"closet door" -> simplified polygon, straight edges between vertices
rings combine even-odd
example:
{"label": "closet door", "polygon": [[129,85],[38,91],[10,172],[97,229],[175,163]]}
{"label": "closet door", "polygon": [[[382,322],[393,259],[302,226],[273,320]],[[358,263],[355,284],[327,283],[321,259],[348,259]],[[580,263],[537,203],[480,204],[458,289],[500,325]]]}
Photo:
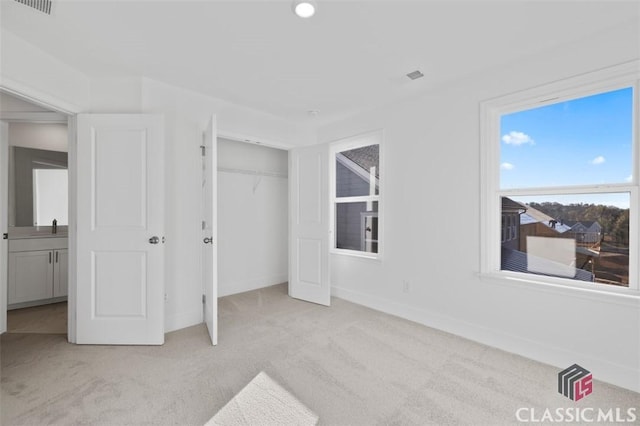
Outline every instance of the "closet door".
{"label": "closet door", "polygon": [[289,160],[290,198],[290,236],[289,293],[291,297],[328,306],[330,305],[329,242],[328,154],[328,145],[324,144],[290,150]]}
{"label": "closet door", "polygon": [[217,247],[218,242],[217,229],[217,142],[216,119],[215,114],[211,119],[203,137],[202,154],[202,254],[203,289],[204,318],[212,344],[216,346],[218,337],[218,317],[217,313],[218,303],[218,286]]}

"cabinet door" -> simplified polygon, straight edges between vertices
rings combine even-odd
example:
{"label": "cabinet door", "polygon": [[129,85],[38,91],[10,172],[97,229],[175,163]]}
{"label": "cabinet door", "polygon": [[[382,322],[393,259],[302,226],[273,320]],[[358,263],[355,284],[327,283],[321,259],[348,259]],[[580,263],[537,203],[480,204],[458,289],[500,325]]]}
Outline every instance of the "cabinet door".
{"label": "cabinet door", "polygon": [[54,266],[53,289],[53,297],[58,297],[67,296],[68,292],[68,250],[66,249],[54,250]]}
{"label": "cabinet door", "polygon": [[9,253],[9,261],[8,270],[9,276],[8,303],[11,304],[31,301],[50,298],[53,296],[53,251],[30,251],[28,252],[19,252]]}

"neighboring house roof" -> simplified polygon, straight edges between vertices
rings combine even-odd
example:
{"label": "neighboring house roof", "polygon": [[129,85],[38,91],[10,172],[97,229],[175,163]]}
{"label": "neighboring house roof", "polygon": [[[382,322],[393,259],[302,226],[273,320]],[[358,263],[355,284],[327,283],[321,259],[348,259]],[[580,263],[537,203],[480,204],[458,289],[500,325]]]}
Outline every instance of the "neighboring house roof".
{"label": "neighboring house roof", "polygon": [[376,178],[379,178],[379,145],[375,144],[340,152],[342,155],[358,166],[368,174],[370,171],[371,167],[376,167]]}
{"label": "neighboring house roof", "polygon": [[501,203],[502,205],[502,211],[505,212],[516,212],[521,213],[526,212],[527,208],[521,204],[507,197],[502,197]]}
{"label": "neighboring house roof", "polygon": [[[527,205],[526,207],[527,211],[523,214],[521,216],[520,220],[522,225],[537,223],[540,223],[549,228],[554,230],[560,234],[568,231],[572,228],[565,223],[561,225],[559,221],[548,215],[532,207]],[[555,221],[555,227],[552,226],[551,221]]]}
{"label": "neighboring house roof", "polygon": [[[502,247],[501,254],[501,270],[504,270],[518,272],[529,273],[528,268],[527,253]],[[595,278],[591,272],[582,269],[576,268],[576,273],[574,279],[589,282],[594,282]],[[543,274],[537,273],[537,275],[547,275]]]}
{"label": "neighboring house roof", "polygon": [[600,224],[596,221],[564,221],[565,224],[571,227],[571,232],[601,232],[602,228]]}

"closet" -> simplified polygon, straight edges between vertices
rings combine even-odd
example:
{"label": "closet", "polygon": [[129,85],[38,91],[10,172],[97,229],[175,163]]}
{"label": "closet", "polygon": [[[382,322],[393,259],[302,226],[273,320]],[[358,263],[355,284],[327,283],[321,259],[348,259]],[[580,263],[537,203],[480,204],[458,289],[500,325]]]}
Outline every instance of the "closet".
{"label": "closet", "polygon": [[288,277],[288,152],[260,145],[218,138],[218,286],[219,296],[223,296],[243,292],[286,282]]}

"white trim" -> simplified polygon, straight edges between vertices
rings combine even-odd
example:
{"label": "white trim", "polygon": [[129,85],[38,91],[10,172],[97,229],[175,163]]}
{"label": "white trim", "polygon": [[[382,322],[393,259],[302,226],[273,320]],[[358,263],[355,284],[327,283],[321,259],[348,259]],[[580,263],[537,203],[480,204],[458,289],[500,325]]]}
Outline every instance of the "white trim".
{"label": "white trim", "polygon": [[[329,229],[330,239],[330,254],[346,255],[363,258],[381,260],[383,255],[384,238],[383,233],[383,203],[382,195],[384,192],[384,179],[383,175],[384,169],[384,155],[383,151],[384,131],[380,129],[344,138],[330,143],[329,152],[330,216]],[[370,253],[357,250],[341,249],[336,247],[337,242],[336,221],[336,212],[335,205],[342,203],[353,203],[357,202],[378,202],[378,253]],[[378,194],[362,196],[336,197],[336,161],[337,157],[342,152],[371,145],[378,145],[379,149],[379,168],[378,173],[379,177],[376,180],[376,185],[378,189]],[[365,176],[369,179],[369,174]]]}
{"label": "white trim", "polygon": [[[640,243],[639,222],[639,181],[638,174],[640,169],[639,150],[640,137],[638,131],[640,118],[638,109],[640,70],[640,59],[627,63],[555,82],[545,85],[485,101],[480,104],[480,152],[480,188],[481,200],[480,231],[480,265],[481,275],[504,280],[518,280],[534,283],[566,286],[579,288],[585,284],[570,280],[504,271],[500,271],[500,217],[501,197],[508,196],[583,194],[605,194],[626,192],[630,194],[630,211],[629,288],[620,289],[609,285],[596,285],[598,291],[616,293],[621,291],[633,297],[640,297],[640,280],[638,260]],[[582,97],[628,87],[633,87],[633,139],[632,163],[633,177],[631,183],[597,184],[591,185],[500,189],[500,135],[499,120],[501,115]]]}
{"label": "white trim", "polygon": [[72,115],[80,113],[82,110],[80,106],[68,102],[44,92],[30,87],[14,80],[4,77],[0,77],[0,91],[7,93],[18,98],[37,105],[47,109],[49,109],[68,115]]}
{"label": "white trim", "polygon": [[[69,201],[68,247],[69,252],[68,279],[68,319],[67,338],[70,343],[75,343],[76,339],[76,304],[75,291],[77,282],[75,272],[77,267],[76,262],[76,243],[75,210],[76,184],[75,180],[76,166],[75,114],[80,113],[82,109],[78,106],[51,95],[10,79],[0,76],[0,92],[7,93],[18,98],[56,112],[68,115],[67,123],[68,127],[68,139]],[[6,297],[0,299],[0,316],[6,319],[7,304]],[[5,279],[0,281],[0,292],[7,295],[7,283]],[[4,208],[0,215],[8,215],[8,210]],[[6,267],[3,272],[6,274]]]}
{"label": "white trim", "polygon": [[67,117],[65,114],[53,112],[4,112],[0,111],[0,120],[12,122],[38,123],[67,124]]}
{"label": "white trim", "polygon": [[[8,155],[9,151],[8,138],[8,123],[1,122],[0,127],[0,205],[3,211],[0,211],[0,234],[8,233],[8,212],[9,164]],[[7,322],[8,266],[8,239],[6,240],[0,235],[0,274],[0,334],[7,332]]]}
{"label": "white trim", "polygon": [[[483,327],[473,323],[439,313],[418,308],[336,286],[332,286],[331,290],[333,296],[379,311],[405,319],[470,340],[560,368],[565,368],[568,363],[577,360],[582,360],[589,365],[592,371],[598,371],[598,379],[640,393],[640,374],[638,370],[613,362],[609,359],[604,359],[569,350],[562,347],[550,346],[547,342],[531,340],[518,335],[498,331],[494,328]],[[640,304],[636,298],[628,301],[630,306],[640,308]],[[607,303],[607,297],[595,299]]]}

